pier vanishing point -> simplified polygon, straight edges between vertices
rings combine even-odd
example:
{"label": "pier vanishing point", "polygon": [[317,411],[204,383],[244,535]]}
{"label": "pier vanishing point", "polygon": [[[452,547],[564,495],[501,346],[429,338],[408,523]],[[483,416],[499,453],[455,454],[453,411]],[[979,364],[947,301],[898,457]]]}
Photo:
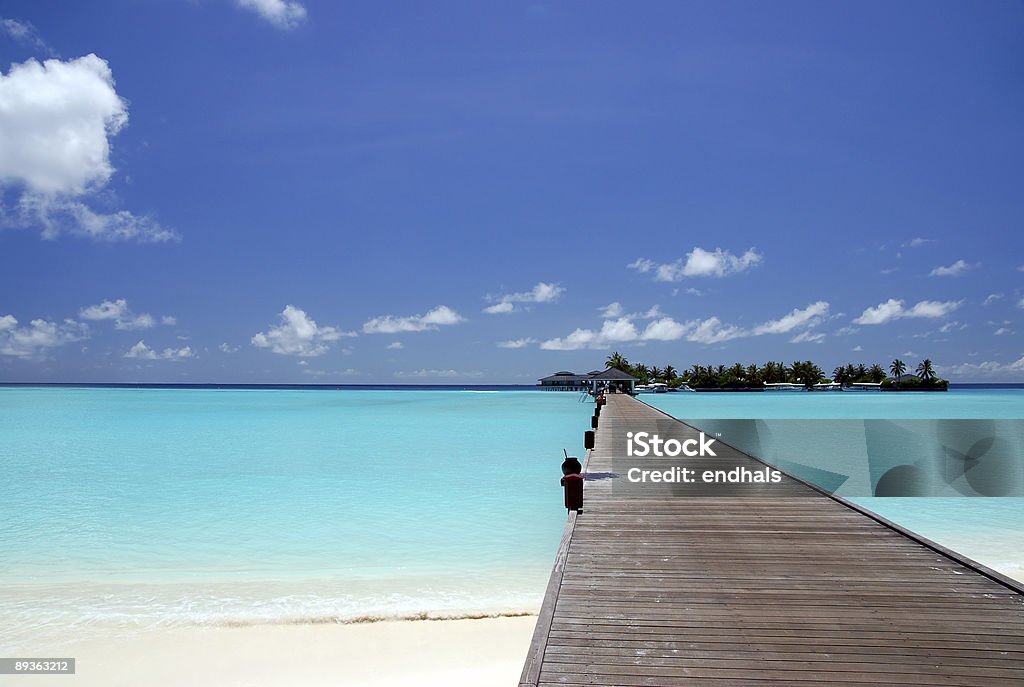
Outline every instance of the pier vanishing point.
{"label": "pier vanishing point", "polygon": [[[657,485],[644,491],[623,490],[623,476],[614,474],[615,451],[625,446],[625,433],[647,425],[680,439],[697,437],[698,431],[627,395],[611,394],[601,412],[594,446],[584,461],[585,497],[583,512],[569,515],[520,682],[521,687],[545,685],[707,685],[715,687],[746,685],[958,685],[974,687],[1024,685],[1024,586],[864,510],[783,473],[781,484],[741,486],[712,496],[677,485]],[[701,459],[701,466],[744,466],[763,471],[764,463],[716,442],[717,458]],[[634,465],[664,468],[665,458],[632,459]]]}

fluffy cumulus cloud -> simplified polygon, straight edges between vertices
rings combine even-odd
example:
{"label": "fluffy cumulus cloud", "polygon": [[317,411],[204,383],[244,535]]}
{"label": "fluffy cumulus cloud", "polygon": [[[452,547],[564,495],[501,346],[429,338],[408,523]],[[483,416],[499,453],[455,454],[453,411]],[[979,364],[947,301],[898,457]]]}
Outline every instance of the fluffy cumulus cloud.
{"label": "fluffy cumulus cloud", "polygon": [[720,248],[710,251],[696,246],[687,256],[670,263],[659,264],[646,258],[640,258],[626,266],[642,273],[652,273],[655,281],[674,282],[690,277],[723,277],[745,271],[759,264],[764,258],[756,249],[752,248],[741,255],[737,256]]}
{"label": "fluffy cumulus cloud", "polygon": [[948,266],[938,266],[931,271],[929,276],[943,276],[954,277],[963,275],[975,266],[961,259]]}
{"label": "fluffy cumulus cloud", "polygon": [[624,311],[622,305],[617,301],[609,304],[600,309],[602,318],[608,319],[611,318],[616,318],[622,315]]}
{"label": "fluffy cumulus cloud", "polygon": [[4,227],[38,227],[48,239],[67,232],[100,240],[133,240],[155,242],[176,239],[177,235],[149,218],[137,216],[125,210],[106,213],[91,208],[85,201],[107,183],[115,171],[110,160],[111,140],[128,122],[126,103],[116,92],[112,73],[107,62],[92,53],[85,56],[65,61],[50,59],[41,63],[33,59],[12,66],[6,75],[0,73],[0,186],[16,189],[15,207],[5,210]]}
{"label": "fluffy cumulus cloud", "polygon": [[927,300],[921,301],[910,308],[905,308],[903,300],[889,299],[877,306],[866,308],[859,317],[853,320],[854,324],[869,325],[882,324],[896,319],[907,318],[938,318],[946,316],[954,311],[961,305],[961,301],[947,301],[943,302]]}
{"label": "fluffy cumulus cloud", "polygon": [[[123,330],[135,330],[152,328],[156,323],[155,318],[148,313],[134,313],[129,307],[126,299],[118,299],[114,301],[105,300],[98,304],[86,307],[80,310],[79,315],[82,319],[93,321],[113,321],[116,329]],[[176,324],[176,318],[169,316],[163,316],[160,321],[167,326]]]}
{"label": "fluffy cumulus cloud", "polygon": [[406,332],[416,332],[436,329],[440,326],[450,326],[461,322],[465,319],[452,309],[444,305],[440,305],[424,314],[402,317],[386,315],[373,318],[364,323],[363,332],[371,334],[377,333],[392,334]]}
{"label": "fluffy cumulus cloud", "polygon": [[540,282],[531,291],[506,294],[493,299],[496,303],[483,309],[485,314],[506,314],[516,312],[516,303],[547,303],[556,302],[566,290],[555,284]]}
{"label": "fluffy cumulus cloud", "polygon": [[12,315],[0,316],[0,355],[21,358],[39,358],[45,356],[46,350],[84,339],[88,337],[88,329],[85,324],[66,319],[61,323],[40,319],[33,320],[26,326],[18,326],[18,320]]}
{"label": "fluffy cumulus cloud", "polygon": [[188,346],[176,349],[167,347],[161,351],[157,351],[151,348],[141,339],[127,351],[123,357],[132,359],[149,360],[161,360],[176,361],[183,360],[194,357],[194,351]]}
{"label": "fluffy cumulus cloud", "polygon": [[251,337],[251,344],[259,348],[268,348],[274,353],[304,357],[313,357],[321,355],[328,351],[330,343],[346,336],[355,336],[354,332],[345,332],[331,326],[319,326],[304,310],[288,304],[280,314],[280,324],[270,328],[265,332],[260,332]]}
{"label": "fluffy cumulus cloud", "polygon": [[[724,322],[717,316],[680,322],[669,316],[665,316],[655,307],[646,312],[623,316],[613,319],[606,319],[599,330],[578,328],[567,336],[549,339],[540,343],[540,348],[547,350],[576,350],[585,348],[602,349],[617,344],[684,340],[707,345],[720,343],[739,338],[792,332],[799,329],[805,330],[791,339],[794,344],[809,341],[818,342],[824,339],[824,334],[812,333],[810,329],[827,317],[830,305],[822,300],[801,309],[795,309],[779,319],[769,321],[748,329]],[[637,319],[650,319],[641,329],[633,322]]]}
{"label": "fluffy cumulus cloud", "polygon": [[295,0],[238,0],[238,5],[243,8],[254,12],[274,26],[281,29],[293,29],[303,22],[307,16],[307,10],[303,4]]}

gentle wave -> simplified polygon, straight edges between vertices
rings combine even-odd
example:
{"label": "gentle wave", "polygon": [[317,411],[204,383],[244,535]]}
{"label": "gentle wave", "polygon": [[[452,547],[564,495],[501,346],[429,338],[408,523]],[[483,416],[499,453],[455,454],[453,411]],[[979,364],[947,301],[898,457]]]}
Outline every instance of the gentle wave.
{"label": "gentle wave", "polygon": [[475,620],[505,618],[530,617],[537,616],[537,611],[522,611],[496,612],[443,613],[425,612],[402,615],[325,616],[316,616],[270,619],[226,619],[212,622],[203,626],[228,627],[246,627],[266,625],[322,625],[329,624],[344,625],[365,624],[383,622],[449,621],[456,620]]}

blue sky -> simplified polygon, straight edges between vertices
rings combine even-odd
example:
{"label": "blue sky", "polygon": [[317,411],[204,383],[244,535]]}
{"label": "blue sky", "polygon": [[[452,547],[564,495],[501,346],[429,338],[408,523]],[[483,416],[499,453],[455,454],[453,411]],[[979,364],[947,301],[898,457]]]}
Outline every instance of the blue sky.
{"label": "blue sky", "polygon": [[1019,3],[689,3],[524,2],[342,3],[307,0],[167,0],[76,3],[14,0],[0,6],[0,381],[530,383],[554,370],[593,370],[614,350],[651,366],[813,359],[829,370],[839,363],[934,360],[940,372],[957,381],[1024,380],[1024,192],[1024,7]]}

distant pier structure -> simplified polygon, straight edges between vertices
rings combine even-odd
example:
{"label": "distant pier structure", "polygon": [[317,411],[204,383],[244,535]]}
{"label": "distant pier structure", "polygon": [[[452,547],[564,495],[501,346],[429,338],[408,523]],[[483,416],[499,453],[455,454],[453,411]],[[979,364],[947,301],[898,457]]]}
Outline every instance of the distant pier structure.
{"label": "distant pier structure", "polygon": [[560,371],[538,380],[538,385],[542,390],[559,391],[574,391],[578,392],[587,391],[593,393],[603,389],[612,389],[632,393],[635,386],[639,379],[616,368],[608,368],[602,371],[593,371],[583,374],[578,374],[567,371]]}

